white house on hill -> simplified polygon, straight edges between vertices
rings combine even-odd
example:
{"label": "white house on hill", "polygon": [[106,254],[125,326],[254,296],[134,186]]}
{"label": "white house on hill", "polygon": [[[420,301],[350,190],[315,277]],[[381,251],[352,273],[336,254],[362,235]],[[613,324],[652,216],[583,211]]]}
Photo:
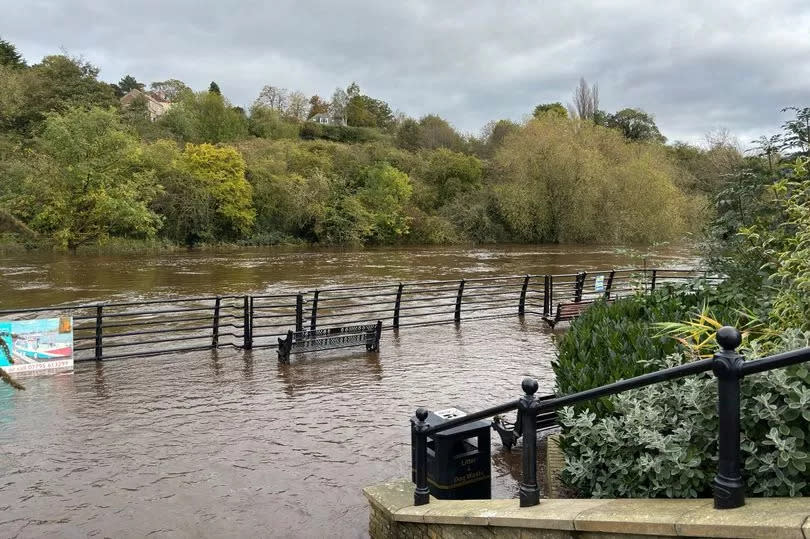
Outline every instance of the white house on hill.
{"label": "white house on hill", "polygon": [[346,126],[347,124],[345,119],[341,118],[337,119],[326,113],[319,113],[312,116],[308,121],[324,125],[329,125]]}
{"label": "white house on hill", "polygon": [[121,105],[127,108],[134,100],[141,98],[145,98],[151,121],[154,121],[167,112],[172,105],[160,92],[151,92],[147,93],[137,89],[132,89],[120,99]]}

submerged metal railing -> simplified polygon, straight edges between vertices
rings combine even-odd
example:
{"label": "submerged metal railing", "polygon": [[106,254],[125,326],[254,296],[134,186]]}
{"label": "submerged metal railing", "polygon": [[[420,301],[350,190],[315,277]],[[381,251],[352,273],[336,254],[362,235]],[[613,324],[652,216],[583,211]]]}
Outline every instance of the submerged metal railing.
{"label": "submerged metal railing", "polygon": [[539,504],[540,494],[537,478],[536,416],[567,406],[662,382],[711,371],[718,380],[718,413],[719,417],[717,473],[712,482],[715,509],[728,509],[742,506],[745,502],[745,490],[741,472],[740,437],[740,381],[744,376],[810,361],[810,347],[746,362],[736,350],[742,340],[740,332],[735,328],[726,326],[717,331],[717,341],[721,348],[713,357],[639,376],[573,394],[547,399],[537,399],[538,382],[526,377],[521,384],[524,394],[519,399],[460,417],[432,426],[425,424],[429,413],[426,408],[418,408],[411,420],[412,438],[414,442],[415,493],[414,505],[429,504],[429,491],[427,473],[428,437],[442,431],[514,410],[520,415],[523,431],[522,478],[519,489],[521,508]]}
{"label": "submerged metal railing", "polygon": [[648,292],[665,283],[676,283],[701,278],[711,280],[716,278],[700,270],[684,269],[622,269],[551,275],[500,276],[454,280],[421,281],[325,288],[295,293],[214,296],[121,302],[110,302],[25,309],[0,309],[0,318],[25,318],[71,314],[74,320],[74,361],[87,361],[150,356],[230,346],[243,349],[276,347],[278,338],[286,335],[289,330],[318,329],[383,321],[386,330],[496,318],[514,314],[550,316],[556,304],[563,302],[591,302],[599,298],[611,299],[639,292]]}

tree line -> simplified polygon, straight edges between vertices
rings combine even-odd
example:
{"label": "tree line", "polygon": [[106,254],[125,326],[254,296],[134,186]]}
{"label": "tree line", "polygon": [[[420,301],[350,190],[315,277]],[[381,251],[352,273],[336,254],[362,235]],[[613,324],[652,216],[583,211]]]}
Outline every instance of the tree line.
{"label": "tree line", "polygon": [[[477,137],[459,133],[448,121],[432,113],[415,119],[393,111],[387,102],[364,94],[357,82],[336,90],[328,100],[267,84],[247,111],[230,103],[215,81],[205,91],[195,91],[178,79],[152,82],[148,87],[129,74],[113,85],[98,79],[98,68],[79,58],[53,54],[30,66],[11,43],[0,40],[0,228],[8,241],[73,250],[117,238],[184,245],[225,243],[268,244],[301,242],[342,245],[483,242],[654,242],[674,240],[699,229],[706,218],[712,194],[725,182],[725,169],[744,156],[726,139],[714,139],[707,149],[680,143],[666,144],[651,115],[636,108],[609,113],[599,109],[598,88],[580,80],[570,104],[548,103],[537,105],[528,119],[519,123],[508,120],[490,121]],[[145,92],[172,105],[165,114],[153,120]],[[119,98],[134,89],[144,93],[124,107]],[[326,124],[309,121],[317,115],[330,119]]]}

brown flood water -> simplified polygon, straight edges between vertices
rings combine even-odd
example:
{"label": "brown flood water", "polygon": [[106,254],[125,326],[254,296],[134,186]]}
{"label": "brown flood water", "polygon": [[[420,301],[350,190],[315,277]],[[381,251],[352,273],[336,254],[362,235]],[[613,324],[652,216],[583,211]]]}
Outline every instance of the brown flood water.
{"label": "brown flood water", "polygon": [[[273,350],[248,352],[226,349],[153,358],[77,364],[74,374],[26,379],[27,391],[19,392],[0,384],[0,537],[278,537],[366,537],[367,509],[361,487],[410,474],[408,418],[420,404],[435,409],[456,405],[473,410],[517,397],[523,376],[537,377],[543,393],[551,390],[554,382],[550,364],[555,352],[552,335],[538,317],[526,316],[419,328],[384,333],[379,354],[329,352],[279,367]],[[611,248],[554,245],[471,248],[420,248],[353,251],[284,249],[244,249],[228,251],[112,256],[38,254],[0,257],[0,310],[110,299],[255,293],[373,282],[550,273],[642,265],[643,261]],[[493,497],[515,497],[520,466],[520,452],[504,453],[493,436]],[[648,257],[647,266],[682,267],[694,262],[688,251],[668,247]]]}

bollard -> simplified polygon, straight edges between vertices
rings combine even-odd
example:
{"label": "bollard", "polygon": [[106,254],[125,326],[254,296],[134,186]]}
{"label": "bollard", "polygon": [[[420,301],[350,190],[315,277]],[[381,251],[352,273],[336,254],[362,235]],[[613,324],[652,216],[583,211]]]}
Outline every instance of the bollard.
{"label": "bollard", "polygon": [[537,446],[536,420],[540,405],[534,395],[538,389],[538,384],[536,380],[527,377],[522,380],[522,387],[524,394],[519,400],[518,411],[520,415],[523,440],[522,461],[522,480],[519,488],[520,496],[520,507],[531,507],[539,504],[539,487],[537,481]]}
{"label": "bollard", "polygon": [[740,507],[745,504],[744,484],[742,480],[740,458],[740,381],[742,377],[743,357],[735,351],[742,341],[741,334],[736,328],[725,326],[717,331],[716,340],[722,349],[713,355],[712,370],[718,381],[718,409],[719,421],[718,444],[718,471],[712,483],[714,494],[714,505],[716,509],[730,509]]}
{"label": "bollard", "polygon": [[427,481],[427,436],[425,433],[428,427],[425,421],[428,416],[428,410],[420,407],[416,410],[415,415],[411,420],[412,433],[415,441],[415,480],[416,486],[414,494],[414,506],[424,505],[429,503],[429,489]]}

